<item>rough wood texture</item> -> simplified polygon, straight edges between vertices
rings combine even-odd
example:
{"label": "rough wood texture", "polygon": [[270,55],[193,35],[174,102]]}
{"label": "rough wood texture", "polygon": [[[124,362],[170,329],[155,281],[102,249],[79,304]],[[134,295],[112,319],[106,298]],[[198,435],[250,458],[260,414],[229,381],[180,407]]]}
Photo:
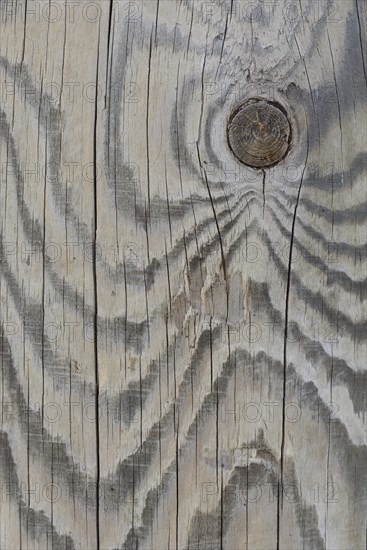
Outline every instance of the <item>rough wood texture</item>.
{"label": "rough wood texture", "polygon": [[[362,0],[316,0],[251,2],[232,0],[67,1],[1,0],[0,61],[1,356],[0,481],[0,549],[147,549],[237,550],[298,549],[363,550],[366,545],[366,331],[367,325],[366,244],[366,3]],[[292,126],[292,150],[278,166],[256,171],[241,164],[228,147],[226,130],[229,116],[242,102],[254,96],[277,102],[287,110]]]}

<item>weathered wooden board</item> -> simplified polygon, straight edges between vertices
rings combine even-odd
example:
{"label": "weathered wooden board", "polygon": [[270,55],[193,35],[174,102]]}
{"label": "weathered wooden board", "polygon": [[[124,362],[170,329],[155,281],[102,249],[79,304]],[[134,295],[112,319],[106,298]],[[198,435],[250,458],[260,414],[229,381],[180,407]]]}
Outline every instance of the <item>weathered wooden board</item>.
{"label": "weathered wooden board", "polygon": [[[0,549],[162,549],[231,550],[300,549],[361,550],[366,547],[367,464],[366,460],[367,218],[366,3],[362,0],[268,0],[256,2],[232,0],[98,0],[0,0],[0,138],[1,288]],[[240,163],[227,143],[227,122],[236,108],[253,96],[277,102],[286,110],[292,129],[291,149],[285,159],[271,168],[254,170]]]}

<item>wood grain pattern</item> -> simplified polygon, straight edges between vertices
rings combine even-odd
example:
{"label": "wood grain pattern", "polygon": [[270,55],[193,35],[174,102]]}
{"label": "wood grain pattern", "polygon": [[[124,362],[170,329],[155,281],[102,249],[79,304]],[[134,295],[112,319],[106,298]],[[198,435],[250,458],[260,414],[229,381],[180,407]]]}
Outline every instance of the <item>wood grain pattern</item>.
{"label": "wood grain pattern", "polygon": [[[367,459],[366,445],[367,267],[366,4],[364,0],[315,0],[250,2],[233,0],[97,0],[64,1],[6,0],[0,1],[0,131],[1,292],[0,549],[250,550],[295,549],[361,550],[366,547]],[[284,161],[260,171],[240,164],[228,146],[226,128],[231,113],[251,96],[277,102],[286,109],[292,128],[291,148]]]}

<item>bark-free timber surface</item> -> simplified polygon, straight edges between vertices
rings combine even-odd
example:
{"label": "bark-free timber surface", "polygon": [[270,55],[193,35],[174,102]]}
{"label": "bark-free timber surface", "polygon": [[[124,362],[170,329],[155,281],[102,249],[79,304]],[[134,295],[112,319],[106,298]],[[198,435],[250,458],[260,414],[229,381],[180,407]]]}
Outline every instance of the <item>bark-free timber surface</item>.
{"label": "bark-free timber surface", "polygon": [[[95,1],[0,0],[0,138],[1,286],[0,549],[147,549],[235,550],[298,549],[363,550],[366,545],[366,343],[367,339],[366,232],[366,3],[361,0],[312,0],[263,2],[182,0]],[[274,167],[258,171],[240,164],[227,144],[227,119],[240,104],[253,96],[282,104],[292,124],[292,144],[287,157]]]}

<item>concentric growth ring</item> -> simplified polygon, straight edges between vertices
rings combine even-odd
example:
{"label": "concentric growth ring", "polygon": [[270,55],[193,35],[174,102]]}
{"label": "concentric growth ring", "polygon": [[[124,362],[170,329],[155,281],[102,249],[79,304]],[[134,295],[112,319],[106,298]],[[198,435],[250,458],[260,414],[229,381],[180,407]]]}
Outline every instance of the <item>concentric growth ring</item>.
{"label": "concentric growth ring", "polygon": [[231,116],[228,123],[227,132],[229,145],[233,153],[242,163],[255,168],[262,168],[271,166],[277,163],[285,157],[290,147],[291,135],[291,127],[285,111],[279,104],[256,98],[249,100],[238,108]]}

